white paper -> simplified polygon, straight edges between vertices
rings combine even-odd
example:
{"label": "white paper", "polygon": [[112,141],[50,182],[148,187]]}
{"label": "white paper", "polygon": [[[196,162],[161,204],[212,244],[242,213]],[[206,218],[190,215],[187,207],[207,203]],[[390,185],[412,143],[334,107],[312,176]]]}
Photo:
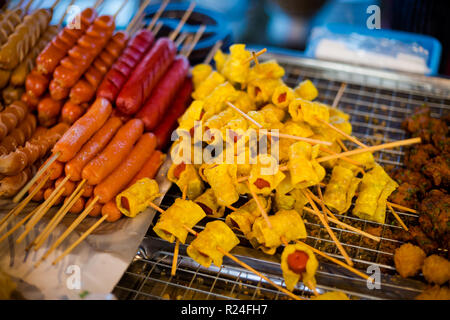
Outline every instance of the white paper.
{"label": "white paper", "polygon": [[[104,222],[68,255],[56,265],[52,265],[53,261],[99,218],[87,217],[62,243],[49,257],[36,268],[34,266],[52,244],[66,229],[76,217],[73,213],[67,215],[39,250],[26,252],[25,249],[29,244],[44,228],[57,209],[53,207],[21,243],[17,245],[16,240],[25,229],[23,226],[0,244],[0,269],[10,276],[17,284],[17,289],[25,299],[111,299],[111,292],[126,270],[132,260],[154,217],[155,213],[154,209],[147,209],[134,218],[125,217],[114,223]],[[171,184],[166,177],[171,160],[166,160],[155,178],[158,182],[162,196],[154,201],[158,206]],[[8,228],[1,232],[0,236],[5,233],[35,207],[37,203],[30,203],[23,212],[9,223]],[[0,202],[0,220],[14,206],[11,201],[4,200]]]}

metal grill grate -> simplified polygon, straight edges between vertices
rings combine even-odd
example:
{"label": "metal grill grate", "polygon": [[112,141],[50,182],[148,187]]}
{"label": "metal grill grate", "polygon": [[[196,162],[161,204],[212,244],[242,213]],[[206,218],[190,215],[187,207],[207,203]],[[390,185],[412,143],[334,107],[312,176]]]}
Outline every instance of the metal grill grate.
{"label": "metal grill grate", "polygon": [[[338,107],[350,115],[354,135],[363,142],[369,144],[378,144],[407,138],[400,125],[405,117],[425,102],[430,106],[433,116],[441,116],[450,110],[450,80],[401,75],[333,63],[271,55],[267,55],[266,59],[275,58],[286,69],[285,82],[292,87],[305,79],[311,79],[319,91],[318,100],[331,105],[343,81],[348,84]],[[276,290],[263,280],[225,258],[223,266],[219,268],[213,266],[208,269],[203,268],[186,255],[186,246],[180,246],[180,255],[176,277],[170,277],[170,271],[174,245],[158,239],[150,228],[134,260],[114,290],[118,299],[287,299],[286,295]],[[412,299],[425,287],[421,277],[414,279],[400,279],[394,275],[393,251],[403,242],[396,239],[396,234],[401,228],[391,214],[387,213],[385,223],[381,224],[360,219],[352,215],[336,215],[341,221],[381,237],[381,241],[377,243],[354,232],[330,225],[359,270],[366,272],[370,265],[381,269],[381,290],[371,290],[367,288],[366,281],[319,257],[320,267],[316,275],[318,292],[322,293],[330,290],[337,289],[356,299]],[[242,243],[232,253],[280,285],[284,284],[279,265],[281,250],[275,256],[268,256],[252,248],[248,240],[238,235]],[[308,213],[303,213],[308,235],[306,243],[336,258],[344,259],[317,218]],[[403,150],[382,150],[375,155],[379,163],[386,167],[402,166]],[[164,209],[170,206],[176,198],[181,196],[177,186],[172,186],[161,204]],[[310,290],[299,283],[293,293],[306,298],[312,296]],[[406,224],[414,222],[418,217],[414,214],[398,212]],[[200,232],[206,223],[212,220],[205,219],[195,229]],[[187,245],[193,240],[188,237]]]}

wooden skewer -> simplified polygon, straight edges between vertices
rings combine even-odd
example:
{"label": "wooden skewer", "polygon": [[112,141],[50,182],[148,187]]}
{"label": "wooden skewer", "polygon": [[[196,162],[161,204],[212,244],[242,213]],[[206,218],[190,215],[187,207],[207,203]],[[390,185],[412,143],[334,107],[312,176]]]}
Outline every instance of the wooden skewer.
{"label": "wooden skewer", "polygon": [[38,209],[38,207],[37,207],[29,213],[13,227],[6,233],[1,237],[0,238],[0,243],[8,237],[13,233],[21,226],[32,216],[33,216]]}
{"label": "wooden skewer", "polygon": [[320,117],[315,117],[317,121],[318,121],[331,129],[337,132],[351,141],[363,148],[364,148],[368,147],[355,138],[353,136],[349,135],[340,129],[334,126],[328,122],[324,120],[319,118]]}
{"label": "wooden skewer", "polygon": [[96,196],[93,200],[84,210],[75,220],[68,228],[52,245],[42,257],[35,265],[35,267],[38,267],[42,261],[43,261],[62,243],[67,237],[83,220],[92,210],[94,205],[96,204],[100,197]]}
{"label": "wooden skewer", "polygon": [[108,218],[108,215],[104,215],[97,221],[87,230],[71,245],[57,258],[52,262],[53,265],[57,264],[60,261],[76,247],[89,235],[104,221]]}
{"label": "wooden skewer", "polygon": [[182,199],[185,200],[186,200],[187,190],[187,186],[186,184],[183,188],[182,195]]}
{"label": "wooden skewer", "polygon": [[59,3],[60,1],[61,0],[56,0],[52,6],[50,6],[52,7],[49,9],[53,11]]}
{"label": "wooden skewer", "polygon": [[[70,174],[63,179],[63,180],[53,191],[50,195],[48,199],[44,202],[42,207],[37,213],[30,221],[27,225],[27,229],[31,229],[46,213],[51,207],[52,206],[48,206],[48,205],[58,193],[62,190],[64,186],[70,178]],[[57,201],[58,199],[57,197],[53,203]]]}
{"label": "wooden skewer", "polygon": [[155,27],[153,31],[154,36],[156,37],[156,36],[159,32],[161,29],[163,25],[163,22],[158,22]]}
{"label": "wooden skewer", "polygon": [[161,213],[165,213],[165,211],[158,206],[152,202],[150,202],[149,205],[151,207],[157,211]]}
{"label": "wooden skewer", "polygon": [[264,53],[267,52],[267,48],[263,48],[263,49],[259,51],[253,55],[245,61],[244,60],[244,64],[249,63],[257,57],[258,57]]}
{"label": "wooden skewer", "polygon": [[94,4],[93,8],[96,9],[102,4],[104,0],[96,0],[98,1]]}
{"label": "wooden skewer", "polygon": [[174,250],[174,254],[172,263],[171,274],[173,276],[175,276],[176,272],[178,256],[179,252],[180,241],[177,238]]}
{"label": "wooden skewer", "polygon": [[68,12],[67,8],[68,8],[74,4],[75,0],[71,0],[71,1],[66,9],[64,13],[61,17],[57,25],[59,29],[62,25],[66,16],[67,16]]}
{"label": "wooden skewer", "polygon": [[121,12],[123,8],[124,8],[128,1],[124,0],[120,7],[117,10],[113,16],[114,21],[115,20],[120,12]]}
{"label": "wooden skewer", "polygon": [[9,219],[13,216],[17,216],[25,207],[32,199],[36,194],[44,185],[48,180],[50,178],[51,172],[47,172],[47,173],[44,177],[38,184],[34,190],[20,203],[7,214],[0,222],[0,232],[5,228]]}
{"label": "wooden skewer", "polygon": [[224,41],[220,40],[218,41],[217,41],[208,54],[203,63],[206,64],[210,64],[210,63],[218,49],[222,46],[223,42]]}
{"label": "wooden skewer", "polygon": [[253,190],[252,189],[248,180],[247,181],[247,186],[258,208],[258,209],[265,220],[269,228],[272,229],[272,226],[269,219],[267,214],[265,210],[261,204],[257,196]]}
{"label": "wooden skewer", "polygon": [[25,227],[25,231],[20,235],[16,241],[17,244],[21,243],[25,238],[26,236],[40,220],[43,217],[50,207],[54,205],[54,204],[62,194],[65,190],[63,187],[60,191],[55,194],[49,197],[47,200],[51,200],[47,203],[46,204],[47,201],[42,204],[41,205],[36,212],[27,223]]}
{"label": "wooden skewer", "polygon": [[159,8],[156,13],[153,17],[148,27],[148,30],[151,30],[156,23],[156,22],[160,17],[165,9],[169,2],[169,0],[164,0],[160,7]]}
{"label": "wooden skewer", "polygon": [[345,145],[342,141],[341,139],[337,138],[336,141],[339,145],[344,151],[348,151],[347,147]]}
{"label": "wooden skewer", "polygon": [[59,223],[78,200],[82,196],[84,192],[84,188],[81,187],[85,184],[86,180],[82,180],[74,191],[69,197],[65,203],[60,208],[46,227],[38,237],[33,241],[33,245],[35,245],[35,250],[38,250],[42,245],[51,233],[57,226]]}
{"label": "wooden skewer", "polygon": [[196,3],[195,2],[191,2],[189,6],[189,7],[185,13],[174,31],[170,34],[169,39],[173,41],[176,37],[184,25],[194,9],[196,5]]}
{"label": "wooden skewer", "polygon": [[342,83],[334,99],[332,104],[332,108],[337,108],[337,106],[345,90],[347,85],[346,83]]}
{"label": "wooden skewer", "polygon": [[316,214],[319,218],[330,236],[335,243],[341,253],[346,261],[348,265],[353,266],[353,263],[345,250],[337,237],[329,226],[325,218],[320,212],[314,202],[311,198],[308,192],[303,192],[303,193],[307,198],[309,202],[313,208]]}
{"label": "wooden skewer", "polygon": [[252,52],[252,56],[253,60],[255,63],[255,65],[258,65],[259,63],[258,59],[255,52],[253,50]]}
{"label": "wooden skewer", "polygon": [[392,206],[388,203],[387,202],[387,206],[394,216],[399,223],[402,227],[404,229],[407,231],[409,231],[408,227],[406,225],[400,217],[395,211]]}
{"label": "wooden skewer", "polygon": [[[352,226],[342,222],[340,220],[332,218],[333,217],[328,217],[328,221],[340,226],[348,230],[353,231],[377,242],[381,242],[381,238],[368,233],[361,230]],[[303,207],[303,211],[304,210],[313,214],[315,214],[315,211],[307,207]]]}
{"label": "wooden skewer", "polygon": [[[177,38],[175,42],[175,46],[178,47],[184,42],[188,35],[187,33],[183,32],[183,34],[182,32],[178,38]],[[182,51],[183,48],[182,47],[180,51]]]}
{"label": "wooden skewer", "polygon": [[186,58],[187,56],[188,58],[201,38],[203,34],[206,29],[206,25],[201,25],[197,31],[191,44],[186,54]]}
{"label": "wooden skewer", "polygon": [[334,214],[326,207],[325,203],[321,189],[319,185],[316,185],[319,196],[319,198],[316,197],[313,193],[308,190],[308,192],[312,199],[318,203],[319,203],[322,209],[322,211],[326,213],[325,218],[328,218],[327,215],[337,220],[338,220]]}
{"label": "wooden skewer", "polygon": [[245,118],[254,124],[259,128],[263,128],[263,126],[256,121],[251,117],[237,107],[232,104],[231,102],[227,101],[226,104],[230,107],[232,108]]}
{"label": "wooden skewer", "polygon": [[24,9],[24,12],[28,12],[31,6],[31,5],[34,1],[35,0],[30,0],[27,4]]}
{"label": "wooden skewer", "polygon": [[356,149],[349,151],[323,157],[317,159],[318,162],[322,162],[343,157],[344,156],[349,156],[363,153],[368,152],[373,152],[378,151],[384,149],[388,149],[402,146],[414,144],[421,143],[421,138],[410,138],[412,139],[407,139],[379,145],[363,148]]}
{"label": "wooden skewer", "polygon": [[143,12],[147,7],[150,4],[151,0],[145,0],[139,8],[137,12],[133,18],[130,23],[127,27],[126,32],[129,32],[134,25],[137,24],[142,17],[142,14]]}
{"label": "wooden skewer", "polygon": [[52,156],[47,162],[35,175],[22,189],[13,199],[13,202],[16,203],[20,201],[25,194],[33,185],[46,171],[60,155],[62,153],[58,152]]}
{"label": "wooden skewer", "polygon": [[187,35],[187,37],[186,37],[183,45],[180,51],[180,52],[182,55],[186,55],[186,52],[190,44],[193,40],[194,37],[191,35]]}
{"label": "wooden skewer", "polygon": [[390,205],[394,208],[395,208],[412,213],[418,214],[417,210],[412,209],[401,205],[390,202],[388,202],[386,203]]}
{"label": "wooden skewer", "polygon": [[[300,243],[304,245],[310,249],[315,253],[343,267],[357,275],[367,280],[367,279],[371,278],[369,276],[350,266],[346,264],[341,261],[330,256],[313,247],[308,245],[304,242],[297,240],[296,242]],[[373,278],[371,280],[373,283]]]}

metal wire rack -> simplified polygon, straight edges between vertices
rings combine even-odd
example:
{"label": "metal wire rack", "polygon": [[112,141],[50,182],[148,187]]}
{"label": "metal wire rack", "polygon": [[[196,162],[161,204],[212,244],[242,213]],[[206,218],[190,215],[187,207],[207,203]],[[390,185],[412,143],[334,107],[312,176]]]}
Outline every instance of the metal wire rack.
{"label": "metal wire rack", "polygon": [[[425,103],[431,108],[433,117],[443,116],[450,108],[450,80],[392,73],[329,62],[275,55],[266,55],[266,59],[275,58],[286,69],[285,82],[293,87],[305,79],[311,79],[319,91],[318,100],[331,105],[343,81],[348,85],[337,107],[350,115],[354,135],[363,142],[369,144],[378,144],[407,138],[400,124],[415,108]],[[186,255],[186,246],[181,245],[176,276],[170,274],[174,245],[158,239],[150,228],[134,259],[113,292],[120,299],[288,299],[285,294],[277,291],[269,284],[226,258],[220,268],[213,266],[206,270]],[[330,225],[358,269],[364,272],[380,269],[381,288],[369,289],[365,280],[319,257],[320,266],[316,275],[317,290],[321,293],[333,290],[343,291],[353,299],[412,299],[422,291],[425,285],[421,276],[411,279],[403,279],[394,275],[393,251],[403,243],[395,237],[401,228],[391,214],[387,213],[385,224],[367,221],[351,215],[336,215],[341,221],[381,237],[381,242],[376,242],[351,231]],[[284,285],[283,279],[279,265],[281,250],[271,257],[254,249],[243,236],[239,236],[241,244],[231,252],[239,258],[267,276],[277,284]],[[344,259],[316,217],[304,212],[304,219],[308,234],[306,243],[338,259]],[[403,149],[381,151],[375,154],[377,161],[386,168],[402,166]],[[162,207],[167,209],[180,194],[177,186],[172,186],[162,202]],[[313,293],[300,282],[293,293],[308,299]],[[398,212],[406,224],[414,222],[419,216],[410,213]],[[206,219],[195,229],[200,232],[206,223],[211,220]],[[193,240],[188,237],[186,244]]]}

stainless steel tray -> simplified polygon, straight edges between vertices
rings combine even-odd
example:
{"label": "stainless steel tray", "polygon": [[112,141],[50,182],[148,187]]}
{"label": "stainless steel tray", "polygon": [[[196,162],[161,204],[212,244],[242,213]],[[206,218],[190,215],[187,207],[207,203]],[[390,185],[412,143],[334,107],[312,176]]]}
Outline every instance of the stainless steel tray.
{"label": "stainless steel tray", "polygon": [[[338,107],[350,115],[354,134],[361,141],[371,144],[385,143],[406,138],[401,126],[402,121],[415,108],[426,102],[431,109],[433,116],[441,116],[450,110],[450,80],[389,72],[331,62],[267,54],[264,59],[275,59],[286,69],[285,82],[293,87],[305,78],[312,80],[319,90],[319,100],[331,105],[342,82],[348,83]],[[262,279],[243,269],[225,257],[222,267],[202,268],[185,254],[186,246],[180,246],[180,255],[176,277],[170,277],[170,271],[174,246],[157,238],[150,228],[134,259],[113,292],[120,299],[287,299],[286,295],[276,290]],[[344,269],[319,257],[320,267],[316,275],[318,292],[324,292],[335,289],[345,292],[355,299],[412,299],[426,287],[421,276],[411,279],[403,279],[396,275],[393,260],[393,250],[402,243],[394,238],[392,232],[401,228],[389,213],[384,224],[365,221],[349,214],[338,216],[340,220],[362,229],[381,228],[381,240],[378,244],[354,233],[332,225],[332,228],[355,263],[355,267],[366,273],[369,266],[379,267],[381,274],[381,289],[369,289],[365,281]],[[231,252],[266,275],[276,283],[284,285],[279,265],[280,254],[269,256],[252,248],[246,239],[240,237],[241,244]],[[343,258],[323,227],[306,216],[305,220],[309,236],[307,243],[339,259]],[[402,166],[403,149],[381,151],[375,154],[377,161],[385,167]],[[162,207],[168,207],[180,193],[174,185],[163,200]],[[312,293],[300,283],[293,293],[308,298]],[[418,217],[411,213],[397,212],[407,224],[415,221]],[[208,220],[204,220],[197,230],[201,230]]]}

